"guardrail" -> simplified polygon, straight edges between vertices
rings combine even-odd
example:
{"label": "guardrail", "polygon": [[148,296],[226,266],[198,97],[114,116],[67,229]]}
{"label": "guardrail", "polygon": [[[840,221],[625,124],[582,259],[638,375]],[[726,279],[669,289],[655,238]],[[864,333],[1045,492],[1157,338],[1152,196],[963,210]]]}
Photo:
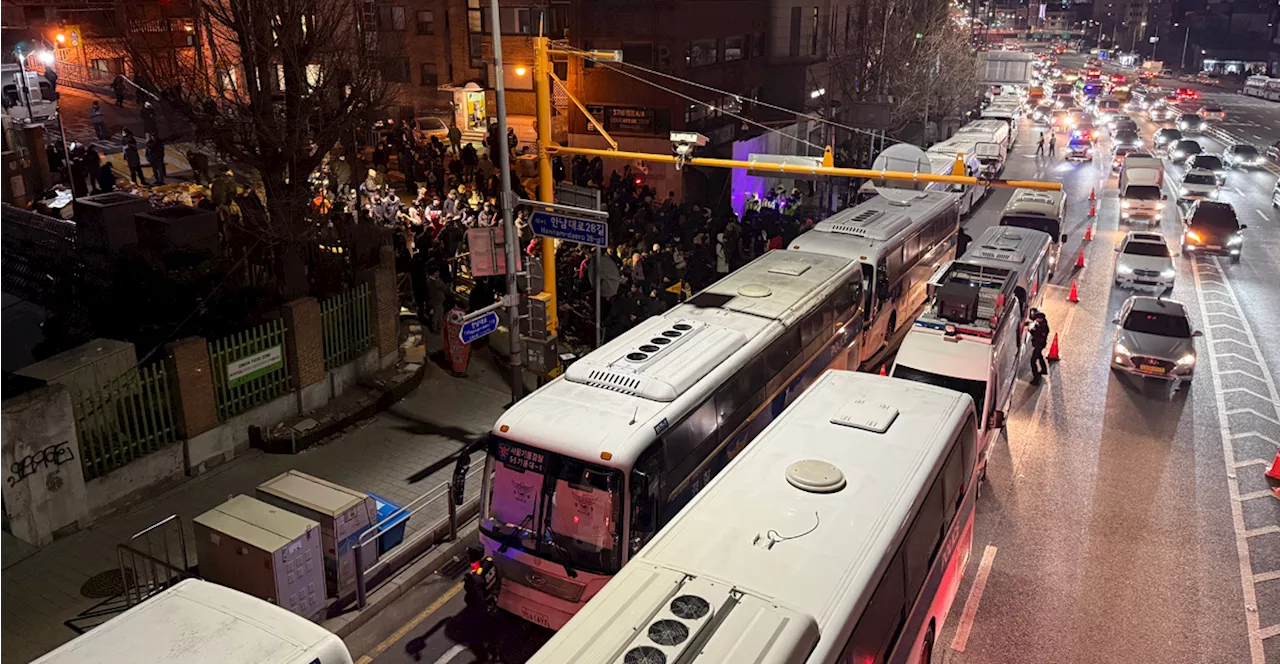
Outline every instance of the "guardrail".
{"label": "guardrail", "polygon": [[[1218,127],[1210,126],[1203,133],[1226,145],[1237,143],[1249,144],[1249,142]],[[1280,176],[1280,164],[1274,163],[1275,161],[1264,156],[1263,167],[1273,174]],[[1265,151],[1267,146],[1255,146]]]}
{"label": "guardrail", "polygon": [[[477,508],[480,500],[479,492],[460,506],[454,504],[451,493],[451,481],[445,481],[410,502],[363,532],[354,548],[356,579],[356,603],[361,610],[367,606],[367,596],[395,572],[416,558],[418,552],[429,549],[441,541],[449,541],[457,538],[458,526],[465,516]],[[365,547],[376,543],[378,537],[387,532],[389,524],[394,524],[406,517],[411,518],[429,507],[436,506],[442,498],[447,505],[447,515],[421,529],[396,547],[399,551],[415,551],[412,555],[387,555],[366,569],[364,562],[366,556]],[[478,486],[485,467],[483,455],[480,463],[466,473],[466,487]],[[439,538],[438,534],[447,524],[447,531],[444,538]]]}

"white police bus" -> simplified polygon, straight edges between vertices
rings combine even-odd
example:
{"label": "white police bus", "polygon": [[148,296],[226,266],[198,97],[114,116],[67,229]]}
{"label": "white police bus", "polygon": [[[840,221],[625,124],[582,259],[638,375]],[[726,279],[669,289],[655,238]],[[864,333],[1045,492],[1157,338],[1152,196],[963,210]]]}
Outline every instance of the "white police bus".
{"label": "white police bus", "polygon": [[528,664],[615,664],[620,662],[806,664],[930,662],[971,551],[976,491],[976,416],[969,396],[943,388],[864,373],[829,371],[654,538],[593,600],[530,659]]}
{"label": "white police bus", "polygon": [[827,367],[856,367],[861,326],[864,272],[856,259],[794,251],[773,251],[762,256],[663,315],[651,318],[570,366],[566,373],[517,403],[499,418],[490,433],[480,538],[503,578],[498,606],[538,624],[558,629],[613,576],[670,518]]}
{"label": "white police bus", "polygon": [[903,205],[879,197],[832,215],[792,241],[790,249],[838,256],[859,261],[863,274],[864,311],[865,319],[859,363],[868,361],[883,347],[890,343],[899,325],[911,322],[927,297],[926,286],[929,279],[939,266],[955,257],[957,232],[959,225],[959,205],[956,195],[940,192],[922,192]]}

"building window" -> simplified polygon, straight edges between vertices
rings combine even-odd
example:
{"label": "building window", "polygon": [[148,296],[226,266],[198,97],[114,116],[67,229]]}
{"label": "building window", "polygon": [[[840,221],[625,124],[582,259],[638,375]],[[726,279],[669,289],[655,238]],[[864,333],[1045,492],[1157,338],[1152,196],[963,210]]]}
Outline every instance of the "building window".
{"label": "building window", "polygon": [[791,11],[789,31],[788,56],[795,57],[800,56],[801,20],[801,7],[792,7]]}
{"label": "building window", "polygon": [[420,68],[421,87],[437,88],[439,83],[438,69],[436,63],[421,63]]}
{"label": "building window", "polygon": [[378,29],[381,31],[405,31],[405,7],[398,5],[387,5],[378,7]]}
{"label": "building window", "polygon": [[484,58],[484,53],[482,35],[478,33],[474,33],[470,35],[470,47],[469,51],[470,65],[473,68],[484,68],[486,64]]}
{"label": "building window", "polygon": [[550,8],[548,16],[549,20],[549,30],[548,37],[555,39],[562,39],[566,37],[566,33],[569,28],[569,8],[564,6],[556,7],[554,6]]}
{"label": "building window", "polygon": [[467,16],[469,33],[473,34],[482,33],[484,28],[482,15],[481,11],[480,0],[467,0],[468,13]]}
{"label": "building window", "polygon": [[384,63],[384,76],[389,82],[406,83],[410,82],[410,65],[408,57],[397,57],[387,58]]}
{"label": "building window", "polygon": [[819,7],[814,6],[812,10],[812,28],[810,50],[809,55],[818,55],[820,15]]}
{"label": "building window", "polygon": [[653,44],[648,42],[623,42],[622,46],[623,58],[623,62],[647,67],[652,64],[653,54]]}
{"label": "building window", "polygon": [[417,11],[417,26],[416,33],[419,35],[434,35],[434,15],[433,11]]}
{"label": "building window", "polygon": [[733,37],[726,37],[724,41],[724,61],[729,62],[743,59],[746,55],[745,40],[744,36],[735,36]]}
{"label": "building window", "polygon": [[686,58],[686,64],[691,67],[711,65],[717,63],[717,41],[714,39],[703,39],[690,42],[689,49]]}

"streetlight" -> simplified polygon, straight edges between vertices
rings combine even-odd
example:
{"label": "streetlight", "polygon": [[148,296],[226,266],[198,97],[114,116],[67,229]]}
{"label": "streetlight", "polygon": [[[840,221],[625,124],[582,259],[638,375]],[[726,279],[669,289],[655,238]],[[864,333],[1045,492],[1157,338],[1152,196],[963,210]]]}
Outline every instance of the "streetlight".
{"label": "streetlight", "polygon": [[[1182,51],[1182,56],[1180,64],[1180,71],[1185,72],[1185,68],[1187,49],[1189,39],[1190,23],[1187,24],[1184,34],[1184,43]],[[1179,27],[1180,23],[1174,23],[1174,27]]]}

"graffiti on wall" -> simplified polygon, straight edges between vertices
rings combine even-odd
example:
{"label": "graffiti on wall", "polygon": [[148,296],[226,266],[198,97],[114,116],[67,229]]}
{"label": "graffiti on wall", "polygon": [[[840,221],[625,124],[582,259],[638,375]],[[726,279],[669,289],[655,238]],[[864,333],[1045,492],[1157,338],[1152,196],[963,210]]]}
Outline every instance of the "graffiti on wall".
{"label": "graffiti on wall", "polygon": [[6,479],[7,484],[12,487],[27,477],[36,473],[43,467],[55,468],[72,461],[76,458],[69,441],[63,442],[48,446],[13,462],[8,469],[10,474]]}

